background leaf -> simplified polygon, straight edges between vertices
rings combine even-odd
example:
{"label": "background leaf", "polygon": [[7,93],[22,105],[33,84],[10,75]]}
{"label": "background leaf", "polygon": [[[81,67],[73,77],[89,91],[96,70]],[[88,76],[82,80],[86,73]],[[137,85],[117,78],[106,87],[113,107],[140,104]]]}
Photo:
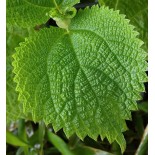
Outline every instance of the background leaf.
{"label": "background leaf", "polygon": [[12,133],[8,131],[6,131],[6,142],[9,144],[17,146],[29,146],[29,145],[18,137],[16,136]]}
{"label": "background leaf", "polygon": [[64,155],[74,155],[72,151],[71,151],[65,142],[58,136],[49,131],[47,133],[48,139],[51,143],[52,142],[53,145]]}
{"label": "background leaf", "polygon": [[79,147],[76,147],[73,151],[75,155],[81,155],[79,154],[88,155],[114,155],[105,151],[100,150],[85,146],[81,147],[83,146]]}
{"label": "background leaf", "polygon": [[46,23],[50,16],[46,15],[50,10],[52,6],[53,5],[51,0],[39,1],[41,0],[7,0],[6,7],[7,7],[6,18],[7,20],[7,24],[12,25],[17,25],[25,28],[30,27],[34,27],[41,24]]}
{"label": "background leaf", "polygon": [[56,0],[58,4],[59,7],[62,8],[62,9],[71,7],[76,4],[80,2],[80,0]]}

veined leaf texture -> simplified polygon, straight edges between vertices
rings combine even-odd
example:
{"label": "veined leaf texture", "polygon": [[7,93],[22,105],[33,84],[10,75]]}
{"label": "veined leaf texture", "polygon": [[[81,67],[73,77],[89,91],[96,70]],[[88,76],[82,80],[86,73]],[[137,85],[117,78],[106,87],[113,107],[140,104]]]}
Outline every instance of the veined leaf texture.
{"label": "veined leaf texture", "polygon": [[148,41],[148,0],[111,0],[103,0],[105,5],[111,7],[109,8],[114,8],[116,10],[120,10],[120,13],[122,13],[126,15],[126,18],[130,19],[130,23],[134,25],[135,26],[137,31],[139,32],[139,36],[144,42],[143,48],[147,51]]}
{"label": "veined leaf texture", "polygon": [[79,0],[41,0],[7,0],[7,20],[7,24],[14,24],[25,28],[29,27],[33,27],[41,24],[46,23],[49,18],[49,14],[48,16],[49,11],[53,8],[58,8],[60,12],[61,10],[62,12],[66,11],[69,8],[73,6],[75,4],[79,2]]}
{"label": "veined leaf texture", "polygon": [[[99,134],[103,140],[106,136],[110,143],[116,140],[120,145],[123,152],[126,146],[124,137],[122,133],[127,129],[125,121],[131,119],[131,110],[137,110],[136,101],[141,99],[140,93],[145,91],[143,83],[148,80],[145,71],[147,70],[146,53],[141,47],[143,42],[137,38],[138,33],[134,29],[124,15],[120,15],[118,11],[104,7],[93,6],[84,10],[80,10],[72,20],[67,31],[63,29],[55,27],[45,28],[32,34],[22,43],[20,43],[20,47],[16,48],[16,52],[13,56],[14,60],[13,62],[15,77],[14,79],[17,84],[16,90],[19,92],[19,101],[23,103],[24,113],[32,113],[32,117],[35,122],[42,120],[47,124],[52,123],[54,130],[57,131],[62,128],[68,137],[75,133],[82,139],[87,135],[96,140]],[[32,17],[32,22],[34,22]]]}

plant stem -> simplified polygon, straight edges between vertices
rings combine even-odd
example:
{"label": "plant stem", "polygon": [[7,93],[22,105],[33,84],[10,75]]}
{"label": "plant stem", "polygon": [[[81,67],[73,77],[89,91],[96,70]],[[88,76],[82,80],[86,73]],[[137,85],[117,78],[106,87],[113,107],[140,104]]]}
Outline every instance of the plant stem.
{"label": "plant stem", "polygon": [[53,2],[57,10],[61,13],[61,12],[58,6],[56,1],[54,0],[53,1]]}
{"label": "plant stem", "polygon": [[117,5],[118,7],[119,0],[116,0],[115,10],[117,10]]}
{"label": "plant stem", "polygon": [[63,155],[74,155],[72,151],[71,151],[69,147],[60,137],[53,133],[49,131],[47,131],[47,133],[48,141],[52,143]]}
{"label": "plant stem", "polygon": [[145,155],[147,151],[148,145],[148,125],[145,129],[143,136],[143,137],[139,146],[135,154],[136,155]]}
{"label": "plant stem", "polygon": [[[25,120],[24,119],[20,119],[18,123],[18,135],[23,141],[27,142],[28,141],[27,138],[26,130],[25,125]],[[26,146],[21,147],[23,148],[24,152],[25,155],[28,155],[29,153],[28,147]]]}
{"label": "plant stem", "polygon": [[44,155],[43,146],[45,145],[43,144],[44,142],[45,129],[45,125],[43,121],[42,121],[40,122],[39,123],[39,138],[40,146],[40,150],[39,154],[42,155]]}

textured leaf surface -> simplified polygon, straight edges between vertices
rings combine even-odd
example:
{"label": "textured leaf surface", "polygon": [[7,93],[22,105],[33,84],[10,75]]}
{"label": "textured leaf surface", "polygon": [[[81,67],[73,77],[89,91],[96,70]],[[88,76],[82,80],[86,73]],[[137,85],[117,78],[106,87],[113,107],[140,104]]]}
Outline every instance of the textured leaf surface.
{"label": "textured leaf surface", "polygon": [[144,47],[145,50],[147,50],[148,42],[148,0],[100,0],[104,2],[103,3],[111,8],[114,8],[116,10],[120,10],[120,13],[122,13],[126,15],[129,20],[130,18],[131,24],[133,24],[136,28],[136,29],[140,34],[140,36],[139,37],[145,42]]}
{"label": "textured leaf surface", "polygon": [[49,18],[48,14],[47,16],[46,14],[50,11],[51,7],[52,5],[53,7],[52,1],[48,0],[41,1],[39,0],[7,0],[7,12],[6,16],[7,20],[7,24],[13,24],[21,26],[26,28],[27,27],[33,27],[37,25],[37,24],[41,24],[46,23]]}
{"label": "textured leaf surface", "polygon": [[61,11],[61,9],[63,10],[73,6],[75,4],[79,2],[79,0],[46,0],[40,1],[42,0],[7,0],[7,24],[13,24],[18,25],[25,28],[29,27],[33,27],[47,22],[48,19],[50,18],[48,14],[51,9],[54,8],[55,8]]}
{"label": "textured leaf surface", "polygon": [[7,123],[17,120],[18,118],[22,116],[23,111],[22,110],[22,104],[19,105],[18,99],[17,101],[18,95],[16,91],[15,92],[16,86],[17,85],[13,81],[14,74],[12,72],[13,69],[12,64],[12,59],[13,61],[12,55],[15,51],[14,47],[19,46],[19,42],[24,41],[24,37],[28,36],[27,30],[21,29],[14,27],[10,27],[12,28],[7,29],[7,36],[6,53],[7,58],[6,61],[6,96],[6,109]]}
{"label": "textured leaf surface", "polygon": [[110,143],[116,140],[120,145],[123,152],[125,148],[125,141],[122,132],[127,129],[125,122],[125,119],[131,119],[130,110],[136,110],[137,106],[135,101],[141,99],[139,92],[145,91],[144,90],[143,82],[147,80],[145,72],[147,65],[145,61],[146,53],[141,49],[142,41],[136,38],[137,33],[124,17],[117,12],[103,7],[99,8],[96,6],[89,9],[81,10],[72,20],[68,32],[62,29],[52,27],[48,29],[44,29],[26,39],[24,43],[20,44],[20,47],[16,49],[16,53],[14,56],[14,64],[15,80],[17,83],[17,89],[20,93],[19,98],[23,103],[25,113],[30,112],[32,113],[34,121],[44,120],[46,124],[52,123],[55,131],[57,131],[62,128],[68,137],[75,133],[82,139],[87,135],[96,140],[99,134],[102,138],[107,137]]}
{"label": "textured leaf surface", "polygon": [[80,2],[80,0],[56,0],[56,2],[60,8],[64,8],[71,7],[76,4]]}

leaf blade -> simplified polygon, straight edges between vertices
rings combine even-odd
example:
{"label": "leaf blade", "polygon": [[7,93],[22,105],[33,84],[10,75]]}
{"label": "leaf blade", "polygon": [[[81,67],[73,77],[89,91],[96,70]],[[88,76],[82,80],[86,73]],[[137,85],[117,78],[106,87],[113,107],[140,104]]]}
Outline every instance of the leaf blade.
{"label": "leaf blade", "polygon": [[125,122],[125,119],[131,119],[131,115],[130,110],[136,110],[137,106],[135,101],[140,99],[139,92],[144,91],[143,82],[147,80],[145,72],[147,65],[145,61],[146,54],[141,48],[142,42],[136,38],[137,33],[124,17],[117,12],[104,7],[99,8],[96,6],[89,9],[81,10],[72,20],[68,32],[62,29],[52,27],[49,29],[42,29],[39,33],[35,33],[16,49],[16,53],[14,56],[14,71],[16,74],[15,80],[17,83],[17,89],[20,94],[19,99],[24,102],[25,112],[30,110],[35,121],[44,120],[46,124],[52,123],[55,131],[57,131],[62,128],[68,137],[75,133],[82,139],[87,135],[96,140],[100,134],[103,140],[106,136],[111,144],[115,140],[120,144],[123,153],[126,144],[122,132],[127,129]]}
{"label": "leaf blade", "polygon": [[47,135],[50,142],[64,155],[74,155],[65,142],[58,136],[49,131],[47,131]]}
{"label": "leaf blade", "polygon": [[46,23],[49,18],[48,15],[46,15],[50,10],[51,9],[50,6],[51,5],[50,1],[43,1],[43,4],[42,1],[24,0],[19,0],[21,1],[15,0],[7,0],[6,6],[7,8],[6,17],[8,26],[9,25],[14,25],[24,27],[22,28],[34,27],[39,24],[41,24]]}
{"label": "leaf blade", "polygon": [[13,134],[11,132],[7,131],[6,132],[6,142],[9,144],[17,146],[29,146],[29,144],[28,144]]}

